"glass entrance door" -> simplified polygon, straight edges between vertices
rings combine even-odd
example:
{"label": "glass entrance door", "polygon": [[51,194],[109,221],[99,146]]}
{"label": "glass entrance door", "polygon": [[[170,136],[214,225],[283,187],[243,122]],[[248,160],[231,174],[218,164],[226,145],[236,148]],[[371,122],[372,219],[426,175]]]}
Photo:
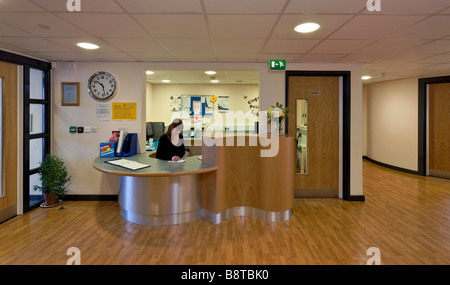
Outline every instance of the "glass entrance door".
{"label": "glass entrance door", "polygon": [[42,70],[24,66],[24,73],[24,141],[23,145],[24,149],[23,154],[24,158],[23,169],[23,189],[24,212],[39,206],[43,201],[44,197],[42,192],[33,190],[33,185],[40,185],[38,170],[40,163],[47,153],[50,153],[50,83],[48,70]]}

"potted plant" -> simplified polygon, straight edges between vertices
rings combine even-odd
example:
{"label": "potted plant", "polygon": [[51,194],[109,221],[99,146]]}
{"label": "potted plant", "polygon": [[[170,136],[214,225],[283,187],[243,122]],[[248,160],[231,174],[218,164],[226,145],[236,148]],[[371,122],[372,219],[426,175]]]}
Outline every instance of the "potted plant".
{"label": "potted plant", "polygon": [[62,159],[55,155],[47,154],[44,159],[44,160],[40,162],[38,173],[39,175],[39,179],[41,182],[41,186],[35,185],[33,186],[33,190],[37,191],[41,191],[44,193],[45,201],[45,207],[55,206],[61,203],[64,196],[66,192],[66,186],[71,180],[67,170]]}

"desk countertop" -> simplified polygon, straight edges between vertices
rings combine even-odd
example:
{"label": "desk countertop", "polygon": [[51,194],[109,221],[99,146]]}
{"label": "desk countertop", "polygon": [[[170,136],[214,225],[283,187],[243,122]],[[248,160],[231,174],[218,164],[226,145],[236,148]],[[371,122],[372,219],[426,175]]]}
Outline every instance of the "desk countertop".
{"label": "desk countertop", "polygon": [[148,157],[148,153],[144,153],[140,154],[137,154],[131,157],[122,157],[122,158],[149,165],[151,166],[137,170],[129,170],[125,168],[108,163],[105,161],[119,159],[119,157],[98,157],[94,160],[93,167],[98,170],[109,174],[125,176],[146,177],[152,177],[173,176],[198,174],[215,171],[219,168],[218,167],[205,163],[200,160],[198,156],[192,156],[184,158],[185,162],[181,163],[173,163],[153,158]]}

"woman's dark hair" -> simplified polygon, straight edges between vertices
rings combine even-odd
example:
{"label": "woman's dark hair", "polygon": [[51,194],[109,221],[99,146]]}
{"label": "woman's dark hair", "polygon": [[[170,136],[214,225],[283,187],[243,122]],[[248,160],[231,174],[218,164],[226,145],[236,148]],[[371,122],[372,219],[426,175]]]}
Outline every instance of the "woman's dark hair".
{"label": "woman's dark hair", "polygon": [[[172,123],[169,126],[167,130],[166,135],[167,135],[169,139],[171,139],[171,135],[173,130],[180,125],[183,124],[182,120],[180,119],[174,119]],[[182,133],[183,132],[179,133],[182,134]]]}

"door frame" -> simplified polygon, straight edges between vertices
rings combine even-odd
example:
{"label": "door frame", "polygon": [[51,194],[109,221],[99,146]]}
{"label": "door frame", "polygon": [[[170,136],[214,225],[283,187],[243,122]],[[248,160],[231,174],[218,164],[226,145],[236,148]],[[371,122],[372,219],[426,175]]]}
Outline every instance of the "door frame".
{"label": "door frame", "polygon": [[[350,142],[351,119],[350,115],[351,111],[351,71],[314,71],[308,70],[304,71],[285,71],[285,99],[286,107],[288,107],[289,97],[289,76],[315,76],[317,77],[324,76],[342,77],[342,146],[342,159],[341,163],[342,175],[341,179],[342,183],[342,199],[349,201],[365,201],[365,195],[351,195],[350,190],[350,176],[351,172],[350,165]],[[288,134],[288,121],[286,121],[286,134]]]}
{"label": "door frame", "polygon": [[29,192],[29,176],[24,175],[29,173],[29,169],[24,168],[29,165],[26,160],[30,159],[24,155],[30,152],[24,149],[29,145],[24,142],[30,139],[30,134],[24,134],[28,131],[29,125],[29,120],[26,119],[27,114],[25,109],[26,103],[32,103],[33,101],[28,100],[30,91],[29,78],[29,69],[32,68],[42,70],[48,73],[47,74],[44,84],[48,91],[48,98],[46,98],[45,103],[48,104],[48,117],[46,118],[48,125],[46,126],[48,130],[48,147],[46,151],[50,152],[51,146],[51,121],[51,73],[52,63],[33,58],[28,57],[2,50],[0,50],[0,61],[12,63],[18,65],[20,69],[22,80],[21,90],[18,90],[18,95],[22,100],[21,104],[18,105],[18,112],[24,117],[18,123],[17,129],[22,132],[21,137],[22,141],[18,142],[18,151],[20,155],[18,157],[18,165],[22,165],[22,169],[18,171],[18,179],[21,183],[18,181],[17,185],[18,197],[20,197],[17,201],[17,214],[21,214],[34,208],[40,206],[37,204],[32,207],[29,206],[29,201],[24,191]]}
{"label": "door frame", "polygon": [[418,83],[418,174],[422,176],[427,176],[428,146],[427,140],[428,136],[428,85],[431,84],[446,83],[450,83],[450,76],[440,76],[442,77],[419,78]]}

